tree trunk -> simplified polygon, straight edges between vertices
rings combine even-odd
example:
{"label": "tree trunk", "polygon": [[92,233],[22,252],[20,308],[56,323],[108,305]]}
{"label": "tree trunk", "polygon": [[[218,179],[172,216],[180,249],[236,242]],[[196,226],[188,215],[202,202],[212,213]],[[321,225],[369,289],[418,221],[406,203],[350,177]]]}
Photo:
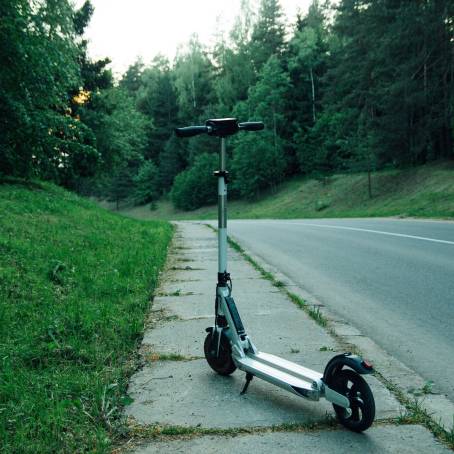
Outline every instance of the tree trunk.
{"label": "tree trunk", "polygon": [[192,81],[191,86],[192,90],[193,104],[194,110],[197,106],[196,99],[195,89],[195,86],[194,73],[192,73]]}
{"label": "tree trunk", "polygon": [[313,121],[315,125],[316,119],[315,100],[315,87],[314,83],[313,72],[312,67],[310,67],[311,89],[312,87],[312,111]]}

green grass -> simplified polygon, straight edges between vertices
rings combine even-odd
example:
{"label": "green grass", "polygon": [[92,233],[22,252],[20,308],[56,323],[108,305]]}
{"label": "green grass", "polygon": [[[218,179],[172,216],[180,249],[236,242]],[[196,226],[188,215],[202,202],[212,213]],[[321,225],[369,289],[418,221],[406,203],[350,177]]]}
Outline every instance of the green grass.
{"label": "green grass", "polygon": [[[295,218],[355,217],[388,216],[454,218],[454,162],[448,161],[402,170],[389,170],[378,172],[372,175],[372,199],[368,197],[367,180],[367,173],[341,174],[319,180],[308,178],[296,178],[281,185],[275,193],[267,193],[253,202],[229,201],[229,217],[233,219],[276,218],[288,219]],[[141,219],[216,219],[218,209],[214,206],[204,207],[191,212],[176,211],[167,200],[156,203],[156,210],[150,210],[148,206],[143,207],[125,208],[122,213]]]}
{"label": "green grass", "polygon": [[173,228],[166,222],[141,222],[116,215],[99,208],[91,203],[52,185],[9,181],[0,185],[0,452],[43,453],[109,452],[112,444],[121,436],[125,426],[121,418],[121,409],[128,400],[126,393],[127,381],[135,366],[135,352],[143,333],[144,319],[164,261]]}

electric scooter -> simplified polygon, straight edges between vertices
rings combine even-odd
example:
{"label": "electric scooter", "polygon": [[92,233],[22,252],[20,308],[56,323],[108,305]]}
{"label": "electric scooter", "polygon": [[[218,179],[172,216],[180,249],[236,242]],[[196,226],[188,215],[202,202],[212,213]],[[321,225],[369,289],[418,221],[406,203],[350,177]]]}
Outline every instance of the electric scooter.
{"label": "electric scooter", "polygon": [[220,169],[213,174],[218,178],[218,270],[215,303],[215,316],[214,325],[206,329],[207,335],[204,344],[205,357],[210,367],[220,375],[230,375],[238,368],[246,373],[246,381],[241,394],[245,393],[253,377],[257,377],[299,396],[316,402],[323,397],[333,404],[334,411],[340,423],[352,431],[361,432],[369,428],[373,422],[375,415],[375,401],[369,385],[360,375],[373,373],[373,367],[369,362],[354,354],[346,353],[334,356],[327,364],[323,374],[271,354],[259,351],[247,334],[232,295],[232,281],[227,269],[227,186],[229,174],[226,168],[226,138],[240,131],[258,131],[264,129],[263,122],[247,122],[239,123],[236,118],[208,119],[204,125],[175,128],[177,137],[190,137],[202,134],[219,137],[221,142],[220,159]]}

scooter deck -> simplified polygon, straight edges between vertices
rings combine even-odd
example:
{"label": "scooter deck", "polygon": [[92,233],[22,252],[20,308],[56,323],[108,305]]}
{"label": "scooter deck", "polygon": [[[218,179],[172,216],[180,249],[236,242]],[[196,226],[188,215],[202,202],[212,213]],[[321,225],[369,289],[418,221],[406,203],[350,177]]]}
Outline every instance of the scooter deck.
{"label": "scooter deck", "polygon": [[308,381],[317,382],[322,379],[323,375],[322,373],[313,370],[271,354],[262,352],[258,352],[256,355],[252,355],[254,359],[255,359],[263,363],[299,378],[303,377],[307,379]]}
{"label": "scooter deck", "polygon": [[249,354],[240,358],[235,358],[238,368],[255,376],[280,387],[294,394],[313,400],[318,400],[321,395],[322,381],[321,383],[322,374],[303,367],[291,362],[270,354],[259,352],[256,354]]}

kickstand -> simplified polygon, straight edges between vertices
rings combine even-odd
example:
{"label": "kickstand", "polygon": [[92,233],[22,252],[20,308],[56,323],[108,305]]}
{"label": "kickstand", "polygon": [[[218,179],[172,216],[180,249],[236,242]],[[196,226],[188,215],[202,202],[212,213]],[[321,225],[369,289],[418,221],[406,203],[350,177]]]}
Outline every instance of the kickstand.
{"label": "kickstand", "polygon": [[254,375],[248,372],[246,374],[246,382],[240,394],[240,395],[244,395],[247,391],[248,387],[254,376]]}

